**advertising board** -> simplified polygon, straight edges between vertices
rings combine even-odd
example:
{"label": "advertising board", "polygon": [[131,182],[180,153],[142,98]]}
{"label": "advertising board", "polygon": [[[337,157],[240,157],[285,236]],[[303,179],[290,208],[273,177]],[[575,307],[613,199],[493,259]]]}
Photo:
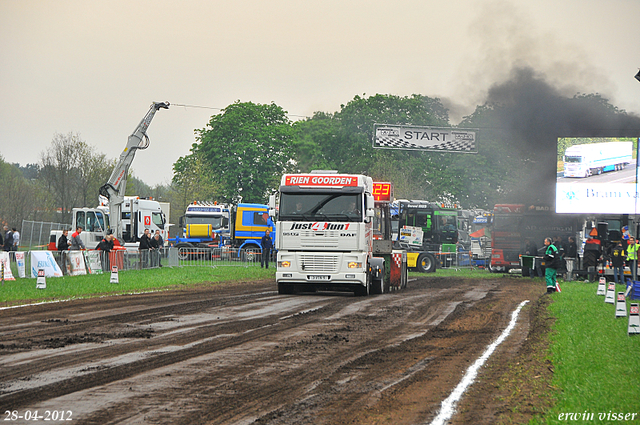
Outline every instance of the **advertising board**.
{"label": "advertising board", "polygon": [[597,214],[637,214],[640,209],[637,179],[637,160],[638,138],[559,138],[557,145],[556,213]]}

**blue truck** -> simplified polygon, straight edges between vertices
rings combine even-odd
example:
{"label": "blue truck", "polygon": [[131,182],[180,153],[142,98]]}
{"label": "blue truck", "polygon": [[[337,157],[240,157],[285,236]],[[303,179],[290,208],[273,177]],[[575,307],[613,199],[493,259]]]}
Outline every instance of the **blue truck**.
{"label": "blue truck", "polygon": [[[182,248],[179,255],[181,259],[186,259],[194,256],[196,252],[202,254],[207,249],[213,252],[215,248],[220,248],[226,252],[232,252],[238,257],[242,258],[246,257],[248,252],[255,252],[260,250],[260,240],[268,229],[275,241],[275,226],[268,213],[269,209],[268,205],[248,203],[242,203],[232,206],[214,203],[207,203],[196,202],[188,205],[184,216],[180,217],[179,225],[182,229],[182,235],[168,241],[176,248]],[[200,248],[189,252],[189,248]]]}

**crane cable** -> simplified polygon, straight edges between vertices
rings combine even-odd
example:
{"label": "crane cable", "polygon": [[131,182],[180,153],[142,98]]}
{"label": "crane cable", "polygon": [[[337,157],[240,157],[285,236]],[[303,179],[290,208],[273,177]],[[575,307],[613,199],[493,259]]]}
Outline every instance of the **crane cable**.
{"label": "crane cable", "polygon": [[[187,108],[192,108],[209,109],[222,111],[225,108],[220,108],[207,106],[182,104],[174,103],[170,104],[173,106],[177,106]],[[291,114],[287,113],[286,115],[291,117],[306,118],[311,118],[308,116]]]}

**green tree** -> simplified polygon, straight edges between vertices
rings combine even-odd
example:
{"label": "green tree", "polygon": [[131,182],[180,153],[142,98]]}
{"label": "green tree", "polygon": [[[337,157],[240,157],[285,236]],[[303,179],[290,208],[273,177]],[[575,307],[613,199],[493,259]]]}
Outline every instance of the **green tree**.
{"label": "green tree", "polygon": [[341,111],[335,114],[316,113],[313,117],[295,124],[295,160],[299,170],[305,172],[315,168],[324,169],[334,169],[344,173],[365,173],[377,180],[391,181],[394,185],[396,197],[403,198],[441,200],[443,191],[452,187],[450,181],[453,177],[447,167],[455,154],[377,149],[372,148],[375,124],[419,125],[428,126],[448,126],[448,112],[439,99],[415,94],[407,97],[379,94],[367,98],[358,96],[345,105],[341,105]]}
{"label": "green tree", "polygon": [[70,221],[70,212],[73,207],[92,207],[98,204],[98,188],[107,181],[114,165],[114,161],[109,161],[104,154],[99,154],[76,134],[70,132],[66,135],[60,134],[55,134],[50,147],[40,154],[38,178],[53,195],[57,206],[62,211],[62,220]]}
{"label": "green tree", "polygon": [[[221,201],[228,202],[265,202],[278,185],[281,174],[290,169],[293,150],[291,146],[292,132],[291,123],[282,108],[273,103],[265,105],[248,102],[236,102],[226,108],[219,114],[212,117],[206,128],[197,131],[197,143],[192,147],[191,154],[200,153],[210,170],[209,175],[215,184]],[[180,165],[180,159],[176,164]]]}
{"label": "green tree", "polygon": [[0,158],[0,181],[2,181],[0,188],[0,225],[5,224],[20,229],[23,220],[50,220],[53,207],[52,202],[52,198],[36,180],[27,179],[23,176],[23,172],[16,166],[5,162],[1,155]]}

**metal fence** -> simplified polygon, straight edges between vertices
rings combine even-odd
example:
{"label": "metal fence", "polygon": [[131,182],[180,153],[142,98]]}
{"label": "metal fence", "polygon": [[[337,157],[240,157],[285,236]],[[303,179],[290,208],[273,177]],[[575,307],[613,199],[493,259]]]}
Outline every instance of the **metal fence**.
{"label": "metal fence", "polygon": [[51,230],[60,230],[72,227],[68,224],[48,222],[34,221],[23,220],[20,232],[20,246],[33,250],[42,249],[42,250],[46,249],[49,242],[50,234]]}
{"label": "metal fence", "polygon": [[[201,266],[209,267],[230,266],[254,266],[261,263],[261,250],[247,249],[240,250],[226,247],[211,249],[166,247],[159,250],[116,250],[109,252],[97,250],[73,251],[44,251],[40,250],[8,252],[10,266],[13,277],[21,277],[20,268],[26,278],[35,277],[38,268],[43,267],[58,268],[63,275],[97,274],[110,272],[113,266],[117,267],[118,271],[151,269],[162,267],[178,267]],[[20,257],[18,262],[16,256]]]}
{"label": "metal fence", "polygon": [[490,250],[486,256],[479,256],[467,251],[461,252],[440,252],[434,253],[437,263],[437,267],[445,269],[449,268],[460,269],[484,268],[488,266],[490,259]]}
{"label": "metal fence", "polygon": [[[211,249],[205,248],[179,248],[177,252],[178,262],[178,266],[208,266],[212,267],[221,266],[247,266],[261,264],[261,251],[258,249],[241,249],[222,246],[224,247]],[[274,259],[272,254],[270,260]]]}

